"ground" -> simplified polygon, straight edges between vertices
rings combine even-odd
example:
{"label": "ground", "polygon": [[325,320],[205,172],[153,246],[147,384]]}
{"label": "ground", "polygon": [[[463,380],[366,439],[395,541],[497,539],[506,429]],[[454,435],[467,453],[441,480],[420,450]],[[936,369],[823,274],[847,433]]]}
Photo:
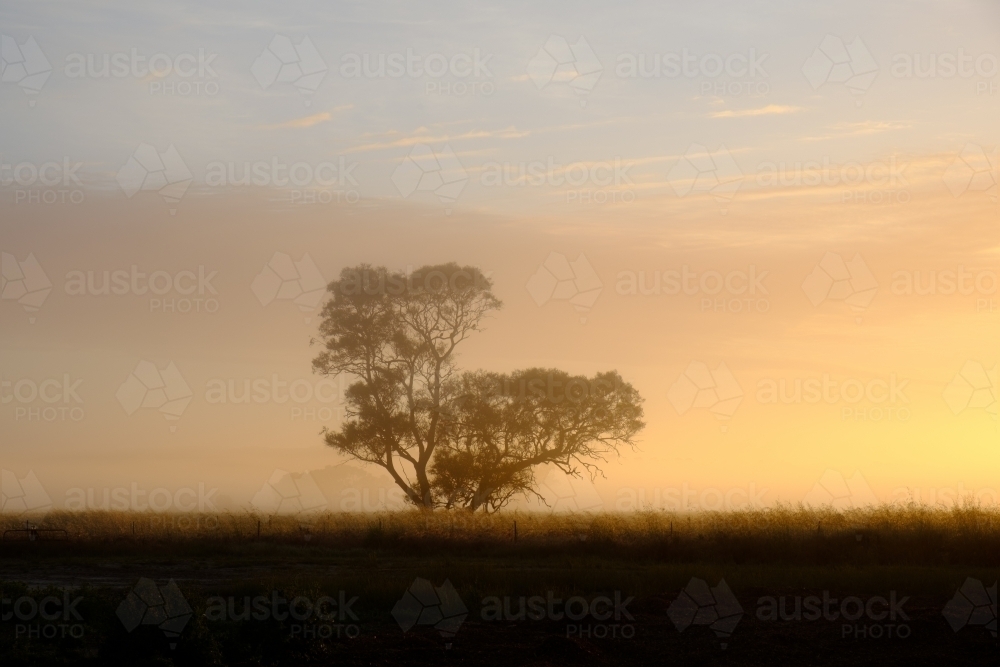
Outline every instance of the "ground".
{"label": "ground", "polygon": [[[0,579],[4,598],[0,660],[5,665],[85,664],[102,665],[330,665],[425,664],[486,665],[637,665],[671,663],[687,665],[996,665],[1000,652],[986,624],[996,617],[995,594],[955,631],[943,612],[960,589],[973,598],[994,585],[1000,572],[1000,552],[992,516],[972,534],[945,523],[919,526],[920,548],[911,553],[903,547],[915,544],[905,521],[892,530],[873,520],[861,527],[800,528],[815,519],[793,514],[783,518],[784,532],[760,519],[748,534],[729,516],[729,533],[712,532],[723,524],[660,518],[636,538],[635,519],[581,517],[567,529],[521,516],[518,542],[500,530],[510,517],[456,527],[453,519],[433,519],[417,532],[412,517],[355,517],[351,523],[264,524],[258,538],[254,519],[242,519],[245,531],[202,532],[134,530],[128,517],[117,517],[117,534],[104,523],[86,530],[67,518],[69,540],[6,540],[0,550]],[[809,596],[827,600],[827,617],[807,621]],[[780,605],[785,620],[767,620],[769,604]]]}

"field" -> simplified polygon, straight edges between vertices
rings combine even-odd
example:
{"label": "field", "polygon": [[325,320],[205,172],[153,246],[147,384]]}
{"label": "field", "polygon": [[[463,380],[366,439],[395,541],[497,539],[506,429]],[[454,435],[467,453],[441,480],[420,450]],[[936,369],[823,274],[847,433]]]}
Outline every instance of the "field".
{"label": "field", "polygon": [[[537,514],[397,513],[316,515],[306,520],[250,514],[162,515],[131,513],[51,513],[31,524],[67,532],[8,533],[0,551],[0,577],[4,599],[0,659],[5,664],[197,665],[342,664],[630,665],[669,661],[681,664],[985,664],[996,663],[995,586],[983,605],[975,579],[989,590],[1000,574],[1000,511],[970,506],[948,510],[889,506],[841,512],[788,507],[732,513]],[[942,612],[947,606],[961,617],[970,595],[975,608],[951,624]],[[24,517],[2,519],[2,530],[25,529]]]}

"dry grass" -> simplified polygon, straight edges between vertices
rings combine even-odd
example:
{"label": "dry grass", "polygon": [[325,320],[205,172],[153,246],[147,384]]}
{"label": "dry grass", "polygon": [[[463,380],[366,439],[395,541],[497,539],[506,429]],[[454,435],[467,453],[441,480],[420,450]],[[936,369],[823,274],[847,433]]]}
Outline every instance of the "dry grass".
{"label": "dry grass", "polygon": [[[1000,511],[972,506],[951,509],[887,506],[841,512],[787,506],[764,510],[687,514],[660,512],[597,514],[504,513],[493,515],[414,511],[373,514],[322,514],[308,520],[251,514],[162,515],[121,512],[55,512],[36,520],[39,527],[63,527],[70,537],[64,542],[5,542],[0,549],[0,581],[7,597],[57,590],[62,585],[82,586],[89,626],[80,647],[8,641],[0,656],[5,664],[79,664],[88,655],[94,664],[404,664],[400,657],[420,649],[409,665],[441,662],[440,636],[429,628],[425,634],[402,633],[389,612],[416,578],[452,583],[472,611],[449,662],[456,664],[524,664],[543,642],[566,632],[562,625],[521,623],[492,625],[481,621],[480,603],[488,596],[590,596],[618,591],[632,598],[640,642],[610,642],[598,661],[571,664],[651,664],[671,654],[684,664],[718,664],[718,650],[706,628],[676,633],[667,616],[668,605],[693,577],[728,583],[747,612],[734,638],[731,664],[815,664],[814,654],[848,650],[839,664],[937,664],[969,645],[970,632],[952,633],[939,611],[968,576],[992,583],[1000,570]],[[892,659],[854,655],[862,643],[840,643],[840,625],[758,623],[752,609],[760,596],[799,595],[805,591],[843,596],[900,595],[913,617],[913,642],[865,644],[893,652]],[[207,622],[203,612],[210,596],[271,596],[318,598],[334,591],[350,591],[364,630],[360,640],[313,641],[291,636],[287,622]],[[126,591],[142,576],[160,583],[175,578],[196,613],[174,651],[156,628],[127,634],[115,614]],[[0,528],[23,528],[23,519],[2,518]],[[995,640],[983,639],[982,655],[995,655]],[[0,648],[14,630],[0,623]],[[800,633],[802,651],[789,643],[793,632]]]}
{"label": "dry grass", "polygon": [[[256,542],[322,545],[341,549],[366,548],[428,550],[482,548],[522,551],[560,551],[643,554],[683,561],[748,562],[797,562],[819,564],[839,562],[943,564],[965,562],[992,566],[1000,560],[1000,510],[969,505],[947,509],[935,509],[924,506],[882,506],[842,511],[787,506],[731,512],[673,513],[660,511],[592,514],[518,513],[481,514],[410,511],[373,514],[325,513],[307,518],[250,514],[161,514],[126,512],[54,512],[33,521],[36,526],[66,529],[69,540],[77,544],[205,544]],[[1,530],[24,528],[24,519],[2,517]],[[27,537],[23,532],[7,539]]]}

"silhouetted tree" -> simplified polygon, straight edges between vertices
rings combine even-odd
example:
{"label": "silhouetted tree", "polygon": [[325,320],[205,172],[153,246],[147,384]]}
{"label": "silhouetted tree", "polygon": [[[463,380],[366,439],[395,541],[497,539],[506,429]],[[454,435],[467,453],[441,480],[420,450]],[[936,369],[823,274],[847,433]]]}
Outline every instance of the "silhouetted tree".
{"label": "silhouetted tree", "polygon": [[592,377],[574,376],[557,369],[534,368],[506,374],[479,371],[463,374],[448,392],[453,398],[443,422],[449,434],[432,464],[433,484],[446,506],[493,510],[503,507],[517,494],[537,494],[533,468],[550,463],[569,475],[580,475],[581,469],[592,475],[597,472],[595,461],[604,461],[609,454],[618,454],[622,445],[634,447],[634,436],[643,428],[641,396],[614,371],[596,374]]}
{"label": "silhouetted tree", "polygon": [[453,263],[424,267],[409,273],[364,265],[345,269],[328,287],[330,297],[323,310],[319,333],[324,350],[312,361],[315,372],[328,376],[349,375],[353,380],[346,390],[346,419],[339,430],[323,429],[325,443],[349,457],[384,467],[415,506],[497,510],[517,495],[535,492],[533,466],[550,462],[570,474],[580,474],[577,464],[594,473],[594,463],[624,444],[634,446],[633,436],[643,427],[640,395],[613,371],[586,378],[548,369],[533,369],[506,375],[482,372],[458,374],[454,361],[456,346],[482,327],[483,319],[503,304],[492,294],[492,281],[477,268]]}

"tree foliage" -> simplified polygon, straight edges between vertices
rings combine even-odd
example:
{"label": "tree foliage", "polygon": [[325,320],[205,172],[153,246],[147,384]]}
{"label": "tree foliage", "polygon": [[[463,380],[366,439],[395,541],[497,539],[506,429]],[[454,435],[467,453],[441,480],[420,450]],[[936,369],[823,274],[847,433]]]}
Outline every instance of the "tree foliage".
{"label": "tree foliage", "polygon": [[432,466],[434,485],[445,506],[499,509],[516,495],[535,492],[533,468],[550,463],[570,475],[596,472],[595,461],[605,461],[609,454],[618,454],[621,445],[634,446],[634,437],[643,426],[640,394],[614,371],[596,374],[592,377],[574,376],[557,369],[534,368],[507,374],[484,372],[464,373],[448,391],[451,398],[444,422],[448,435]]}
{"label": "tree foliage", "polygon": [[314,372],[329,376],[344,375],[352,379],[345,392],[346,418],[339,429],[322,432],[327,444],[346,456],[385,468],[415,506],[497,510],[519,494],[535,493],[534,467],[544,463],[555,465],[570,474],[595,473],[595,463],[624,445],[633,446],[636,433],[643,427],[640,395],[613,371],[587,378],[552,369],[531,369],[508,374],[457,371],[456,347],[482,328],[484,320],[503,305],[492,293],[492,281],[477,268],[451,263],[424,267],[409,273],[364,265],[344,269],[328,287],[329,300],[323,308],[318,341],[324,348],[313,361]]}

